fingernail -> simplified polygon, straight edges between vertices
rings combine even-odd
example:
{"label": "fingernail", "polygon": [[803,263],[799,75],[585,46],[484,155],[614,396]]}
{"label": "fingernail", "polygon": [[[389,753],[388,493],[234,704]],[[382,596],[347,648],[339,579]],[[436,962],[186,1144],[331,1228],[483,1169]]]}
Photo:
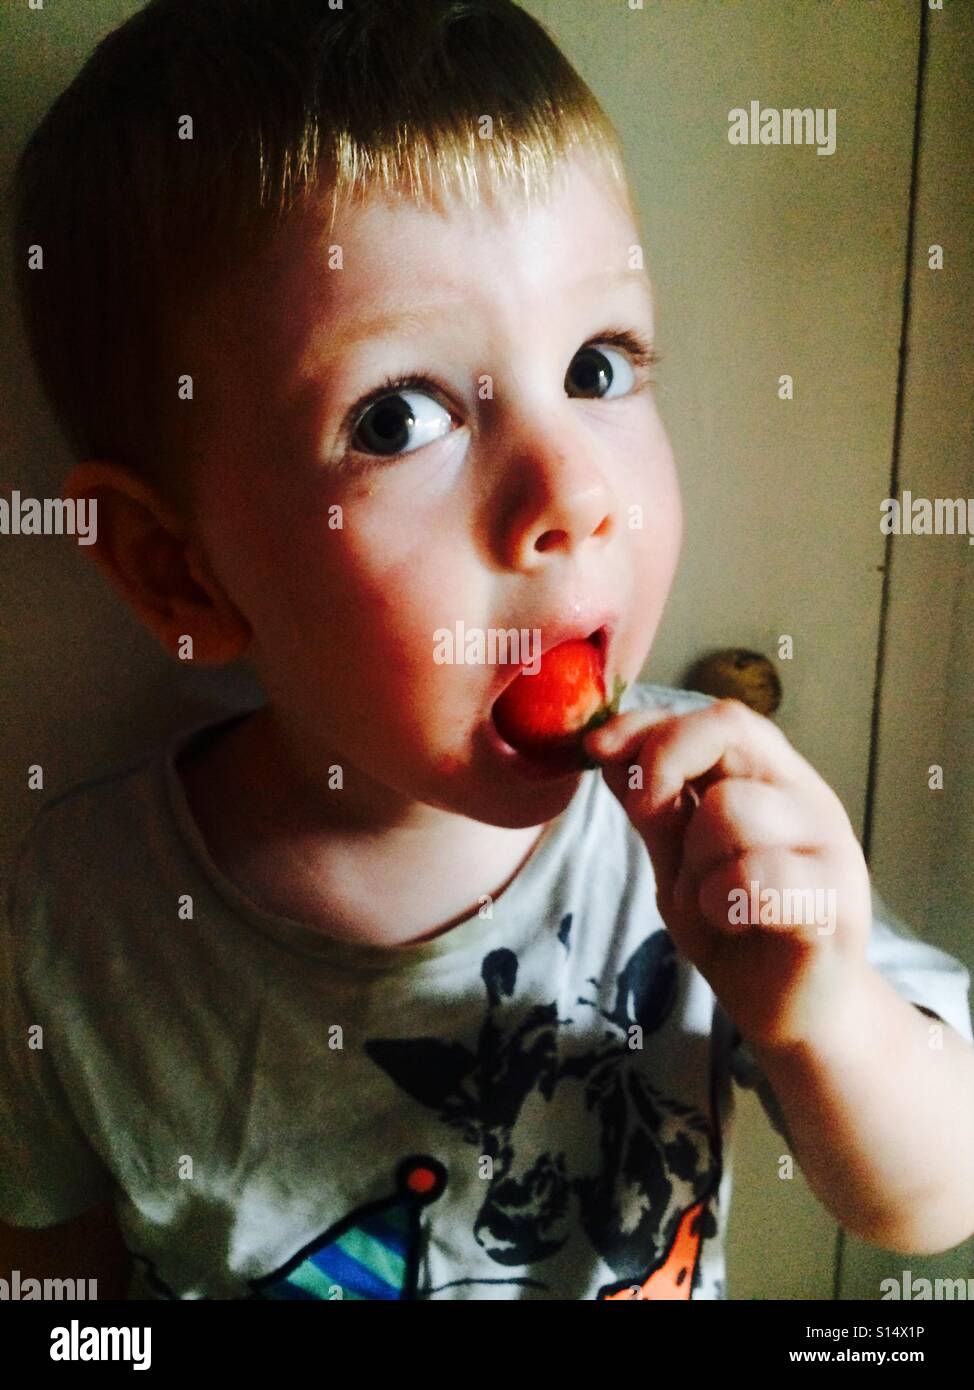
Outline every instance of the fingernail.
{"label": "fingernail", "polygon": [[617,741],[611,728],[605,724],[585,733],[582,740],[583,746],[592,753],[596,753],[600,756],[605,756],[613,752]]}

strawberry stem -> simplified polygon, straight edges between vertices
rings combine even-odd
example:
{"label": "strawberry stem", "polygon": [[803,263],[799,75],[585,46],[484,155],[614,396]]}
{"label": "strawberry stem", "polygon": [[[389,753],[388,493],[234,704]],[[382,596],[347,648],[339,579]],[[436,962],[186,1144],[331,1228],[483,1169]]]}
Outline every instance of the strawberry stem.
{"label": "strawberry stem", "polygon": [[[619,705],[622,696],[628,684],[617,674],[614,679],[613,686],[613,692],[611,700],[594,713],[580,730],[578,735],[579,741],[591,730],[599,727],[617,714]],[[593,770],[599,767],[599,763],[588,755],[584,749],[580,749],[583,770]]]}

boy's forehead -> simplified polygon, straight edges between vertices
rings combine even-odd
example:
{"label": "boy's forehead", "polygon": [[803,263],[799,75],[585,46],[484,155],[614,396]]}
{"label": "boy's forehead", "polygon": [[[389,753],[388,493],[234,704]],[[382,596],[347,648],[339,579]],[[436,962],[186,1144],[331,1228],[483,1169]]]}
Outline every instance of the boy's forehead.
{"label": "boy's forehead", "polygon": [[425,316],[473,309],[481,301],[539,310],[552,307],[552,297],[584,292],[590,283],[594,294],[617,288],[650,295],[649,280],[632,251],[640,236],[618,187],[597,167],[582,159],[568,166],[548,197],[529,204],[516,190],[504,190],[471,208],[456,198],[438,208],[421,207],[407,196],[377,196],[344,211],[328,226],[329,199],[323,198],[283,225],[260,272],[265,301],[275,321],[309,329],[317,322],[333,335],[361,337],[377,334],[397,320],[402,328],[420,330]]}

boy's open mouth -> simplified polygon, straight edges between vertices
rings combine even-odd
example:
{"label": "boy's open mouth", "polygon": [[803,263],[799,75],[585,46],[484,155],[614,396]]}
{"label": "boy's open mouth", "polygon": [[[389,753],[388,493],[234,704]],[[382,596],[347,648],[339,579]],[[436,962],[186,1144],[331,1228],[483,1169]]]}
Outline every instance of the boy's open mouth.
{"label": "boy's open mouth", "polygon": [[492,728],[503,749],[517,756],[517,767],[528,776],[547,777],[582,771],[587,766],[580,737],[594,715],[607,706],[604,674],[609,635],[605,624],[583,637],[568,638],[542,652],[538,671],[527,675],[522,668],[515,672],[491,707]]}
{"label": "boy's open mouth", "polygon": [[603,669],[604,670],[605,659],[607,650],[608,635],[608,631],[606,627],[602,626],[589,635],[587,640],[595,646],[600,656]]}

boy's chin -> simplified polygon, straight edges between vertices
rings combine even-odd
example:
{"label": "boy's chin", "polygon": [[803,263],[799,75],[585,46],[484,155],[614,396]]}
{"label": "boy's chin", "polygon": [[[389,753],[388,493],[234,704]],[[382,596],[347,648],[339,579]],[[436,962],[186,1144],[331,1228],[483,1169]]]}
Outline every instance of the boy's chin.
{"label": "boy's chin", "polygon": [[476,818],[484,823],[512,830],[520,830],[550,822],[564,812],[577,792],[582,774],[578,772],[573,779],[562,779],[556,786],[552,785],[537,788],[532,795],[520,796],[504,807],[484,807],[484,813]]}
{"label": "boy's chin", "polygon": [[471,795],[446,802],[437,800],[430,803],[482,824],[510,830],[522,830],[544,824],[559,816],[568,806],[578,789],[581,773],[573,779],[563,779],[556,785],[539,786],[525,795],[516,788],[506,792],[497,788],[477,788]]}
{"label": "boy's chin", "polygon": [[429,799],[431,803],[482,823],[509,829],[525,829],[549,821],[565,810],[578,790],[586,770],[579,767],[568,769],[532,764],[519,760],[497,760],[476,756],[463,767],[440,768],[439,788]]}

